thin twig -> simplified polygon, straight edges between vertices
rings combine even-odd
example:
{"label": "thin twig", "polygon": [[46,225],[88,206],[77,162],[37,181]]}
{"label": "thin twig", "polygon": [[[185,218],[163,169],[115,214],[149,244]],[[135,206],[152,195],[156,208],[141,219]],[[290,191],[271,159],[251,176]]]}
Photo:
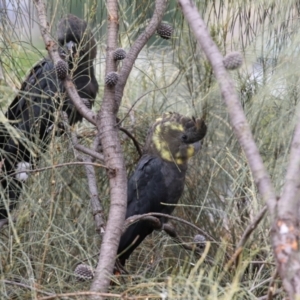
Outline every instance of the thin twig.
{"label": "thin twig", "polygon": [[256,229],[258,225],[261,221],[265,215],[265,214],[267,211],[267,206],[264,206],[254,219],[247,227],[242,236],[239,242],[236,247],[236,250],[232,257],[233,258],[235,259],[236,263],[237,264],[239,257],[239,256],[242,251],[242,249],[246,243],[252,232]]}
{"label": "thin twig", "polygon": [[9,174],[11,175],[15,175],[17,174],[26,172],[27,173],[35,173],[45,171],[51,169],[53,169],[67,166],[78,165],[87,165],[85,164],[91,165],[97,167],[105,168],[105,169],[109,170],[109,168],[104,165],[96,163],[90,162],[69,162],[67,163],[63,163],[46,167],[34,169],[32,170],[20,171]]}
{"label": "thin twig", "polygon": [[142,156],[142,151],[138,142],[134,137],[129,131],[122,127],[119,127],[119,130],[125,133],[133,142],[140,156]]}
{"label": "thin twig", "polygon": [[272,276],[270,284],[269,284],[267,296],[267,300],[271,300],[273,299],[274,291],[275,280],[278,275],[278,271],[277,268],[276,268]]}
{"label": "thin twig", "polygon": [[[40,30],[50,57],[55,65],[61,60],[58,53],[58,46],[56,42],[51,37],[47,23],[47,18],[44,1],[40,0],[33,0],[38,14]],[[98,195],[97,186],[94,187],[96,180],[91,177],[95,177],[95,173],[94,168],[90,166],[91,164],[91,158],[86,158],[84,162],[85,167],[87,171],[89,185],[91,194],[91,200],[93,211],[94,216],[96,221],[97,228],[102,232],[104,223],[102,215],[102,209]],[[91,123],[97,126],[97,115],[88,108],[87,107],[79,96],[75,86],[68,75],[65,80],[62,80],[65,88],[71,100],[79,113]],[[76,138],[75,143],[78,146],[79,144]],[[93,192],[91,192],[92,187]],[[78,147],[85,150],[81,147]]]}
{"label": "thin twig", "polygon": [[236,247],[237,248],[244,247],[244,246],[251,234],[257,227],[265,215],[267,211],[267,206],[264,206],[256,216],[252,222],[248,225],[243,234],[239,242]]}
{"label": "thin twig", "polygon": [[144,97],[150,93],[162,90],[163,89],[165,89],[171,86],[178,78],[181,73],[180,71],[179,71],[174,80],[169,84],[163,87],[151,90],[147,92],[146,92],[138,98],[135,101],[131,106],[124,117],[117,123],[117,127],[118,126],[125,120],[132,110],[137,103]]}
{"label": "thin twig", "polygon": [[194,253],[200,254],[201,252],[199,248],[195,244],[191,245],[185,243],[177,233],[173,226],[169,226],[171,225],[167,223],[166,225],[165,223],[162,229],[172,238],[174,242],[182,247],[186,250],[190,251]]}
{"label": "thin twig", "polygon": [[27,289],[33,290],[37,292],[42,293],[49,296],[53,296],[55,294],[47,292],[36,288],[29,285],[24,284],[19,282],[17,282],[6,280],[1,280],[0,278],[0,281],[6,284],[11,285],[19,286]]}
{"label": "thin twig", "polygon": [[[283,289],[278,289],[277,292],[276,292],[271,296],[273,296],[275,297],[275,295],[278,300],[279,298],[277,298],[277,296],[283,293]],[[256,300],[268,300],[268,295],[267,295],[260,297],[256,298]],[[284,299],[285,298],[280,298],[280,299]]]}
{"label": "thin twig", "polygon": [[160,213],[146,213],[148,214],[136,215],[132,216],[127,219],[126,220],[124,224],[124,233],[126,229],[133,224],[141,220],[146,217],[151,216],[164,217],[178,221],[187,225],[193,228],[202,234],[206,237],[211,241],[218,243],[214,238],[200,228],[193,224],[181,218],[174,216],[166,214]]}
{"label": "thin twig", "polygon": [[79,143],[77,139],[77,144],[72,143],[74,144],[73,145],[75,149],[84,153],[94,158],[95,159],[97,159],[101,161],[102,163],[104,160],[104,159],[103,155],[97,152],[92,149],[86,147]]}
{"label": "thin twig", "polygon": [[131,71],[140,52],[147,43],[148,41],[155,32],[158,26],[161,22],[163,15],[166,9],[166,5],[168,1],[164,0],[155,0],[155,9],[153,15],[145,29],[139,36],[133,44],[129,51],[128,51],[125,59],[123,60],[122,67],[119,74],[119,79],[115,91],[115,101],[118,107],[119,108],[123,95],[125,86]]}
{"label": "thin twig", "polygon": [[44,297],[40,297],[37,299],[42,300],[47,300],[59,298],[72,297],[76,297],[76,299],[80,296],[90,296],[95,295],[93,296],[111,297],[120,298],[125,300],[126,299],[130,300],[135,298],[126,297],[122,297],[122,295],[120,294],[102,293],[97,292],[85,291],[81,292],[79,291],[78,292],[59,294],[55,294],[50,296]]}
{"label": "thin twig", "polygon": [[[90,195],[90,201],[95,222],[98,233],[102,235],[105,231],[105,224],[102,205],[100,199],[97,187],[96,175],[94,167],[90,156],[78,155],[83,162],[86,172],[89,189]],[[68,133],[70,135],[72,143],[75,149],[78,149],[78,146],[80,146],[76,133],[70,129],[68,122],[68,116],[65,114],[63,117],[64,123]]]}

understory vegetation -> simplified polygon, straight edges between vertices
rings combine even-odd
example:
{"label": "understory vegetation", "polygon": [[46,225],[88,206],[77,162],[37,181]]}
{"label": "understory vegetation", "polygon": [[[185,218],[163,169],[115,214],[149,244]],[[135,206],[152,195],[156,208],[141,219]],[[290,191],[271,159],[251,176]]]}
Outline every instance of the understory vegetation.
{"label": "understory vegetation", "polygon": [[[196,117],[205,115],[208,131],[199,154],[190,160],[184,193],[173,215],[194,224],[214,238],[215,242],[207,241],[200,252],[186,250],[163,231],[156,231],[133,253],[126,266],[128,274],[112,277],[111,294],[126,299],[198,299],[266,299],[271,286],[274,299],[282,299],[286,296],[277,274],[270,242],[270,223],[267,213],[249,237],[238,256],[236,248],[246,229],[265,205],[259,196],[246,159],[234,135],[211,67],[197,44],[180,12],[176,1],[170,1],[164,20],[173,26],[174,32],[171,40],[163,40],[157,35],[153,36],[138,58],[126,86],[118,117],[122,122],[120,126],[130,132],[142,147],[149,127],[163,112],[173,111]],[[0,230],[0,299],[42,299],[51,293],[62,294],[89,290],[90,281],[79,282],[74,275],[75,267],[81,263],[96,267],[101,239],[95,228],[90,206],[86,174],[83,164],[76,164],[78,151],[73,148],[69,133],[58,134],[54,132],[49,149],[37,163],[27,182],[17,209],[12,212],[9,224]],[[255,139],[278,194],[282,188],[299,99],[300,60],[299,49],[300,8],[298,1],[228,1],[194,1],[205,21],[214,40],[224,55],[237,50],[245,57],[241,69],[230,71]],[[36,20],[33,6],[25,1],[7,1],[1,12],[0,57],[0,121],[5,120],[4,114],[30,68],[41,58],[46,55]],[[93,110],[98,111],[101,105],[104,85],[106,14],[104,4],[97,1],[55,1],[48,5],[48,18],[54,37],[57,20],[70,11],[88,20],[97,39],[98,52],[95,66],[100,87]],[[119,46],[127,50],[144,27],[153,10],[153,0],[131,1],[120,1],[120,27]],[[106,217],[109,207],[109,188],[107,175],[102,163],[95,161],[98,189]],[[119,131],[129,176],[140,156],[132,141],[125,133]],[[84,120],[74,128],[81,143],[90,146],[97,129]],[[199,232],[181,221],[171,220],[178,234],[187,245],[194,245],[193,239]],[[80,299],[79,295],[69,299]]]}

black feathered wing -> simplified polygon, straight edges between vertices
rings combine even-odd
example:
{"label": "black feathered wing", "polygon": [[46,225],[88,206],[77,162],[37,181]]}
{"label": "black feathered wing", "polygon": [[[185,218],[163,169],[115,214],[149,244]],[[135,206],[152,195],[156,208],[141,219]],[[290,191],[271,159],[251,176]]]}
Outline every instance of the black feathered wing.
{"label": "black feathered wing", "polygon": [[[12,135],[12,130],[9,130],[5,124],[0,124],[0,149],[1,159],[5,158],[2,170],[5,176],[0,180],[5,193],[4,197],[10,200],[10,209],[12,209],[20,195],[22,184],[15,177],[7,178],[7,176],[14,172],[19,162],[26,162],[32,165],[32,152],[34,148],[38,151],[34,156],[38,161],[40,151],[45,151],[50,141],[52,126],[55,118],[54,113],[63,100],[62,110],[68,114],[70,125],[82,120],[82,116],[78,113],[73,104],[66,94],[62,83],[57,77],[54,65],[50,58],[45,58],[35,65],[23,83],[19,92],[10,105],[5,115],[9,123],[14,129],[18,131],[18,135]],[[94,100],[98,91],[98,84],[95,77],[93,67],[84,65],[78,67],[74,74],[74,83],[80,97],[90,100]],[[6,209],[0,205],[0,219],[7,216]]]}
{"label": "black feathered wing", "polygon": [[[184,185],[185,171],[181,169],[173,163],[163,161],[160,157],[144,155],[140,160],[134,173],[129,180],[128,185],[128,203],[126,217],[127,218],[134,215],[145,214],[151,212],[156,212],[170,214],[173,210],[175,206],[168,206],[162,203],[175,204],[177,203],[182,193]],[[125,253],[121,254],[119,258],[121,263],[125,265],[125,260],[129,257],[134,250],[153,230],[152,225],[146,221],[139,221],[128,228],[121,238],[118,251],[119,254],[128,248]],[[166,221],[162,218],[160,218],[162,222]]]}
{"label": "black feathered wing", "polygon": [[[5,198],[9,199],[9,207],[12,209],[19,197],[21,191],[22,183],[13,176],[9,177],[11,173],[15,172],[18,163],[25,162],[31,165],[32,161],[32,153],[29,149],[33,150],[32,142],[41,150],[45,150],[48,143],[50,130],[54,120],[55,101],[54,97],[60,89],[61,83],[57,80],[52,61],[46,58],[34,66],[34,67],[23,83],[19,92],[10,105],[5,115],[8,121],[7,125],[1,123],[0,130],[1,130],[0,143],[1,158],[5,160],[2,170],[5,175],[1,180],[2,185]],[[5,209],[0,206],[0,218],[5,217],[7,213]],[[17,130],[17,134],[14,134],[14,130]],[[10,129],[7,127],[12,126]]]}
{"label": "black feathered wing", "polygon": [[49,58],[45,58],[32,69],[29,75],[22,85],[21,89],[9,107],[6,116],[11,125],[19,130],[21,134],[23,133],[25,137],[34,142],[37,137],[41,140],[45,139],[49,132],[49,128],[52,124],[54,120],[54,112],[57,105],[57,98],[58,94],[62,89],[62,83],[57,79],[54,67],[52,62]]}

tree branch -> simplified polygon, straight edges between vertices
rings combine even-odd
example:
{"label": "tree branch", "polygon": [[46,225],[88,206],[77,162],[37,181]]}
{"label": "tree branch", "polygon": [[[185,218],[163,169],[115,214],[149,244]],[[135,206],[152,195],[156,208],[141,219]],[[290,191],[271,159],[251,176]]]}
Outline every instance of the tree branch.
{"label": "tree branch", "polygon": [[160,213],[146,213],[148,214],[136,215],[132,216],[126,219],[125,223],[124,224],[123,232],[125,232],[128,227],[137,222],[141,220],[150,216],[161,217],[166,217],[166,218],[175,220],[185,224],[191,227],[199,232],[211,241],[218,243],[214,238],[200,228],[193,224],[181,218],[174,216],[166,214]]}
{"label": "tree branch", "polygon": [[47,292],[40,289],[38,289],[29,285],[24,284],[19,282],[11,281],[3,279],[0,280],[0,281],[4,283],[5,284],[9,285],[13,285],[25,288],[36,292],[50,296],[52,296],[55,294]]}
{"label": "tree branch", "polygon": [[130,132],[126,129],[122,127],[119,127],[120,131],[124,132],[132,141],[134,145],[135,146],[138,153],[139,153],[140,157],[142,156],[142,151],[138,142]]}
{"label": "tree branch", "polygon": [[277,211],[277,218],[273,221],[272,230],[272,237],[273,247],[278,266],[277,269],[282,279],[285,290],[287,291],[291,299],[293,299],[300,296],[300,264],[299,241],[300,228],[299,219],[299,206],[300,178],[299,174],[300,168],[300,113],[298,108],[298,118],[291,146],[289,162],[282,194],[278,200]]}
{"label": "tree branch", "polygon": [[264,216],[267,211],[267,207],[265,206],[264,206],[254,219],[247,227],[242,236],[239,242],[236,247],[237,248],[239,248],[244,247],[244,246],[251,234],[257,227],[259,223],[260,223]]}
{"label": "tree branch", "polygon": [[[125,217],[127,202],[127,177],[124,159],[120,142],[118,135],[118,129],[116,125],[116,117],[115,90],[114,86],[110,86],[106,85],[104,91],[103,101],[99,114],[98,112],[97,127],[99,132],[105,163],[115,172],[108,172],[110,192],[110,206],[106,228],[101,245],[99,258],[93,281],[89,291],[98,292],[107,292],[110,282],[110,277],[113,272],[116,256],[121,234],[122,227]],[[113,52],[117,47],[119,21],[118,16],[118,0],[107,0],[106,5],[108,13],[106,63],[106,69],[105,74],[116,71],[117,66],[113,56]],[[92,297],[95,299],[99,299],[99,297]]]}
{"label": "tree branch", "polygon": [[[92,209],[92,211],[96,226],[96,230],[97,230],[99,234],[103,234],[105,231],[105,224],[102,205],[100,199],[97,187],[96,175],[94,166],[92,165],[92,161],[90,157],[88,156],[80,156],[80,158],[84,163],[85,168],[86,172],[90,195],[90,201]],[[76,134],[75,132],[70,131],[71,137],[72,142],[75,148],[79,145]]]}
{"label": "tree branch", "polygon": [[[72,140],[74,148],[77,150],[82,152],[92,157],[101,161],[102,163],[104,160],[104,156],[101,154],[92,149],[86,147],[79,143],[77,136],[73,136],[73,140]],[[76,142],[77,144],[74,143]]]}
{"label": "tree branch", "polygon": [[[100,167],[108,169],[105,165],[100,164],[92,162],[88,162],[76,161],[74,162],[70,162],[53,165],[47,167],[39,168],[31,170],[26,170],[26,173],[36,173],[52,169],[68,166],[77,165],[83,165],[87,164],[93,166]],[[20,173],[24,173],[24,170],[21,171],[19,171],[9,174],[12,175],[12,176]]]}
{"label": "tree branch", "polygon": [[[105,231],[105,225],[102,206],[99,195],[97,187],[96,175],[94,167],[94,162],[93,164],[90,156],[79,155],[75,152],[75,157],[82,161],[83,166],[84,165],[86,172],[89,189],[90,196],[90,200],[92,211],[96,226],[96,230],[101,234]],[[102,158],[102,156],[96,152],[91,149],[87,148],[81,145],[78,140],[76,132],[71,130],[68,120],[68,114],[62,111],[61,116],[66,132],[71,139],[72,144],[75,149],[80,151],[84,147],[86,152],[93,152],[94,156],[99,157],[97,158]]]}
{"label": "tree branch", "polygon": [[236,262],[237,265],[239,258],[239,257],[242,251],[242,249],[246,243],[251,234],[257,227],[259,223],[260,223],[264,216],[267,211],[267,206],[264,206],[263,208],[254,219],[247,227],[242,236],[239,242],[236,247],[235,253],[233,254],[232,259],[234,258]]}
{"label": "tree branch", "polygon": [[167,223],[165,224],[164,224],[162,229],[172,238],[175,243],[179,245],[186,250],[190,251],[199,255],[201,254],[200,248],[195,245],[196,244],[190,245],[185,243],[177,233],[173,226]]}
{"label": "tree branch", "polygon": [[220,88],[222,96],[227,108],[231,124],[235,134],[246,156],[256,184],[260,194],[265,202],[272,217],[274,216],[276,203],[276,196],[271,181],[270,177],[264,165],[258,149],[253,137],[248,123],[236,91],[235,90],[233,81],[226,70],[223,63],[223,57],[210,35],[204,22],[200,16],[192,0],[178,0],[183,13],[195,36],[202,49],[206,55],[212,67]]}
{"label": "tree branch", "polygon": [[299,199],[300,180],[299,176],[300,164],[300,120],[296,128],[291,147],[291,153],[282,196],[277,205],[276,196],[271,181],[270,177],[265,168],[249,127],[237,94],[234,88],[234,82],[229,76],[223,64],[223,57],[210,35],[194,4],[191,0],[178,0],[181,6],[183,13],[189,24],[197,40],[201,46],[212,66],[215,75],[219,84],[222,96],[227,107],[231,123],[235,134],[246,156],[260,195],[266,203],[273,222],[271,234],[274,254],[278,265],[278,271],[283,282],[285,290],[288,292],[290,298],[300,297],[300,264],[299,241],[299,223],[298,219],[299,211]]}
{"label": "tree branch", "polygon": [[[112,274],[122,231],[127,205],[127,177],[122,150],[118,136],[118,132],[116,124],[116,117],[123,94],[124,87],[137,55],[154,32],[161,20],[166,8],[167,0],[156,0],[155,5],[155,10],[152,18],[143,35],[136,41],[123,62],[123,66],[116,87],[105,86],[104,95],[101,109],[98,115],[97,127],[100,133],[101,143],[106,164],[116,172],[109,172],[110,197],[111,201],[106,230],[101,246],[98,264],[96,270],[94,279],[91,287],[91,291],[102,292],[106,292],[110,283],[110,275]],[[116,71],[117,67],[116,63],[113,57],[113,51],[117,48],[118,30],[119,19],[118,18],[118,5],[117,0],[107,0],[108,19],[106,63],[106,74]]]}
{"label": "tree branch", "polygon": [[119,75],[119,80],[116,86],[115,95],[115,99],[117,107],[116,109],[118,109],[120,105],[123,95],[124,90],[127,80],[140,51],[141,51],[151,37],[155,32],[158,26],[161,22],[167,6],[167,0],[155,0],[155,6],[154,13],[149,23],[146,27],[144,32],[138,37],[128,52],[127,51],[126,57],[123,61],[122,68]]}

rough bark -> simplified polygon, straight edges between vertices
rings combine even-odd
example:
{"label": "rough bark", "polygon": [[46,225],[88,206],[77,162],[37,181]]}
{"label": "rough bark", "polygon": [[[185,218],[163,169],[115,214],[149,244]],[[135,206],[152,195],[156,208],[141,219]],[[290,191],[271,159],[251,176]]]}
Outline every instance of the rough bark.
{"label": "rough bark", "polygon": [[271,233],[274,252],[277,262],[278,268],[278,272],[283,281],[284,287],[291,299],[300,297],[300,264],[299,241],[299,208],[300,170],[300,114],[298,111],[298,120],[291,145],[289,162],[282,194],[277,203],[276,218],[274,219]]}
{"label": "rough bark", "polygon": [[[98,263],[90,290],[96,292],[106,292],[110,283],[110,277],[113,272],[114,265],[125,216],[127,201],[127,179],[124,159],[118,134],[118,129],[116,123],[115,87],[105,86],[103,101],[97,120],[97,127],[100,133],[100,137],[105,163],[111,169],[108,173],[110,192],[110,207],[106,226],[106,230],[103,236]],[[113,52],[117,47],[118,29],[119,25],[118,12],[118,5],[117,0],[107,0],[108,19],[107,36],[106,63],[106,74],[116,71],[116,64],[113,58]],[[93,297],[97,299],[100,297]]]}

